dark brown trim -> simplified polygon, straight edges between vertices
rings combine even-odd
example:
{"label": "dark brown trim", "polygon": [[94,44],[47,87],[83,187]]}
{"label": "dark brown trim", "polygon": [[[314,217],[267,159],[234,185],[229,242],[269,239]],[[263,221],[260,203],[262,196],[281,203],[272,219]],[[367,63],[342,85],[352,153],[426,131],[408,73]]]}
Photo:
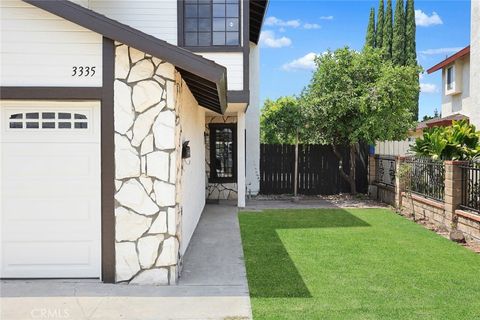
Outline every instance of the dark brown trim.
{"label": "dark brown trim", "polygon": [[431,68],[427,70],[427,73],[430,74],[443,68],[452,63],[456,60],[461,58],[466,55],[470,53],[470,45],[463,49],[446,59]]}
{"label": "dark brown trim", "polygon": [[227,94],[227,99],[228,103],[247,103],[247,105],[250,101],[250,91],[248,90],[244,90],[240,91],[228,91]]}
{"label": "dark brown trim", "polygon": [[103,37],[103,85],[101,109],[101,196],[102,200],[101,219],[102,224],[101,228],[102,232],[101,244],[102,252],[102,280],[106,283],[115,283],[115,206],[114,202],[115,188],[114,132],[114,80],[115,48],[114,41]]}
{"label": "dark brown trim", "polygon": [[[208,183],[237,183],[237,154],[238,150],[237,139],[237,123],[210,123],[209,126],[210,155],[210,174],[208,178]],[[213,131],[220,128],[221,129],[228,128],[232,130],[233,149],[232,152],[232,175],[234,175],[230,178],[220,177],[216,177],[214,174],[216,169],[213,160],[215,157],[215,148],[216,140]]]}
{"label": "dark brown trim", "polygon": [[115,48],[114,41],[103,37],[103,87],[86,88],[78,87],[0,87],[0,98],[5,100],[9,99],[22,100],[101,100],[101,225],[101,234],[102,270],[101,274],[103,282],[110,283],[115,283],[115,219],[114,212],[115,174],[114,151],[114,76]]}
{"label": "dark brown trim", "polygon": [[201,53],[210,52],[243,52],[243,50],[244,50],[242,46],[234,46],[236,47],[228,46],[221,46],[201,47],[187,47],[183,46],[183,48],[193,52],[203,52]]}
{"label": "dark brown trim", "polygon": [[120,42],[168,62],[176,66],[179,71],[183,70],[200,77],[214,84],[217,89],[217,95],[213,97],[217,100],[214,111],[222,113],[226,110],[226,98],[220,96],[226,94],[227,87],[226,78],[227,71],[225,67],[218,64],[177,46],[171,44],[126,25],[67,0],[22,0],[25,2],[93,31],[102,35],[107,38]]}
{"label": "dark brown trim", "polygon": [[102,97],[102,87],[0,87],[0,99],[31,100],[60,100],[65,99],[72,100],[100,100]]}
{"label": "dark brown trim", "polygon": [[181,47],[183,47],[184,43],[184,23],[183,19],[184,15],[184,8],[183,4],[184,0],[177,0],[177,45]]}

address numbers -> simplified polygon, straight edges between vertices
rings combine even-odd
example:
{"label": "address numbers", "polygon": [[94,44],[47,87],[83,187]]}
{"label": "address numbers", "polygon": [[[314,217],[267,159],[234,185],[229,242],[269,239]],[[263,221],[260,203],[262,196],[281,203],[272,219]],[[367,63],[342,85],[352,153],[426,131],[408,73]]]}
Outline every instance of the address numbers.
{"label": "address numbers", "polygon": [[96,67],[94,66],[73,66],[72,69],[72,77],[92,77],[94,76],[96,71]]}

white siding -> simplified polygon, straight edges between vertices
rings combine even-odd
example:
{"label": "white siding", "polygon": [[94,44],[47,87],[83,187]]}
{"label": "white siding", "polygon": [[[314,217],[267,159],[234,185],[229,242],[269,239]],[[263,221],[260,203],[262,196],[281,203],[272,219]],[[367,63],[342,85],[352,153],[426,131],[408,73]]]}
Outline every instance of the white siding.
{"label": "white siding", "polygon": [[89,0],[89,7],[93,10],[115,20],[158,38],[166,41],[177,46],[177,0],[144,0],[140,1],[124,0]]}
{"label": "white siding", "polygon": [[[0,85],[5,86],[76,86],[81,87],[102,85],[102,37],[97,34],[42,10],[27,4],[19,0],[0,0],[1,18],[1,41],[0,56],[1,64]],[[72,77],[72,66],[96,66],[95,76]]]}
{"label": "white siding", "polygon": [[244,74],[243,61],[243,52],[222,52],[220,53],[197,53],[201,55],[206,58],[226,67],[227,68],[227,72],[228,90],[243,90],[243,78]]}

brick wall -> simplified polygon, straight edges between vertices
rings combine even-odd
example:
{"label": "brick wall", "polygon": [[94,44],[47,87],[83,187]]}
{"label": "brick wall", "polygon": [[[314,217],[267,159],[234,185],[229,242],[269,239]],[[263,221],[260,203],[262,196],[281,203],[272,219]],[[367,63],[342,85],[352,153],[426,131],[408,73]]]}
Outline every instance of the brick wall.
{"label": "brick wall", "polygon": [[400,213],[410,217],[415,216],[416,220],[421,219],[425,220],[444,230],[451,231],[455,229],[462,231],[467,238],[478,240],[480,241],[480,214],[473,212],[463,210],[459,210],[462,196],[462,175],[461,166],[466,163],[458,161],[445,161],[445,188],[444,201],[439,201],[427,198],[421,195],[411,193],[406,191],[405,183],[399,175],[400,169],[406,158],[402,157],[397,157],[396,162],[396,168],[395,187],[380,185],[375,181],[375,174],[376,170],[374,157],[372,155],[369,160],[369,190],[370,196],[382,202],[395,206]]}

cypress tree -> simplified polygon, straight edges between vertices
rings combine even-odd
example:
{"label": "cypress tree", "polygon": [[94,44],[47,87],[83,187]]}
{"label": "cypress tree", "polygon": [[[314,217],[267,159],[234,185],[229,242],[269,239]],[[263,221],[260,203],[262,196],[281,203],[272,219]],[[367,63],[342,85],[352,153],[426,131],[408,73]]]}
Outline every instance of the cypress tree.
{"label": "cypress tree", "polygon": [[384,19],[384,0],[379,0],[379,4],[377,17],[376,36],[376,47],[378,48],[382,48],[383,44],[383,39]]}
{"label": "cypress tree", "polygon": [[387,0],[387,5],[385,14],[384,25],[382,48],[383,48],[384,54],[386,60],[391,60],[392,58],[392,51],[393,33],[393,29],[392,8],[392,4],[391,0]]}
{"label": "cypress tree", "polygon": [[374,48],[375,46],[375,36],[376,38],[375,31],[375,12],[374,8],[371,8],[369,21],[367,30],[366,41],[365,46],[368,46]]}
{"label": "cypress tree", "polygon": [[[416,46],[416,27],[414,7],[414,0],[407,0],[406,9],[406,46],[405,44],[406,59],[405,63],[410,66],[414,66],[418,65],[417,61]],[[413,120],[416,121],[418,120],[419,106],[419,93],[417,93],[415,106],[413,112]],[[419,79],[417,79],[417,83],[419,86]]]}
{"label": "cypress tree", "polygon": [[405,16],[404,5],[403,0],[396,0],[396,5],[394,22],[393,31],[392,56],[393,63],[400,66],[405,65],[405,58],[406,60],[405,49],[406,42],[405,37],[406,37],[405,30],[406,25],[405,22]]}
{"label": "cypress tree", "polygon": [[414,0],[407,0],[406,5],[406,35],[405,39],[406,43],[405,47],[406,59],[406,65],[415,66],[417,65],[416,42],[416,28],[414,6]]}

